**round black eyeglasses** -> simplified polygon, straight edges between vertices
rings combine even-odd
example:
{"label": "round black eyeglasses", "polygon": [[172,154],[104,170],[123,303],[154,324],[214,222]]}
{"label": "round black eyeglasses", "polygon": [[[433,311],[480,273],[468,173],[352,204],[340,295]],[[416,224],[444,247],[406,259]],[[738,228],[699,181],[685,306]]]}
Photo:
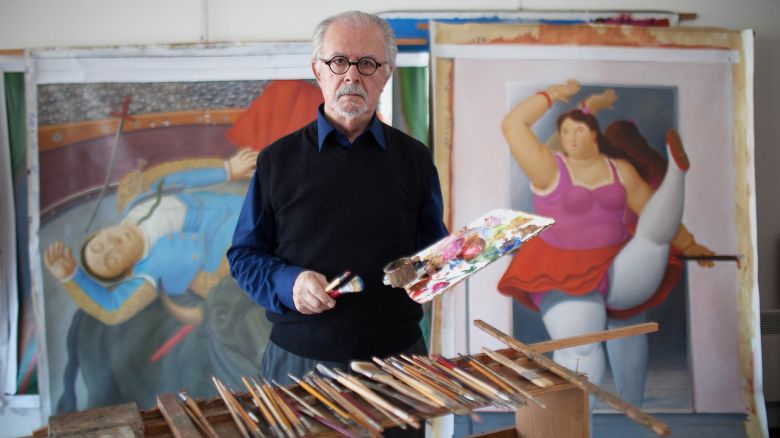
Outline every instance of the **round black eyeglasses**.
{"label": "round black eyeglasses", "polygon": [[320,61],[327,65],[334,74],[341,75],[346,74],[350,67],[354,65],[360,74],[366,76],[374,75],[378,68],[387,63],[381,63],[370,57],[365,57],[361,58],[357,61],[350,61],[347,57],[341,56],[335,56],[329,60],[319,58]]}

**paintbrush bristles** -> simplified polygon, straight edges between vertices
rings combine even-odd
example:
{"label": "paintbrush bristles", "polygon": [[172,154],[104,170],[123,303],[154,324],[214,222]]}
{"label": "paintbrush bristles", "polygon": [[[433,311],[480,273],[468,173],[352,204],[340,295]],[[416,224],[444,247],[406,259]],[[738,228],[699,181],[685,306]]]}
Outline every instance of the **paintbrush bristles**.
{"label": "paintbrush bristles", "polygon": [[362,292],[364,289],[364,283],[361,277],[355,275],[350,281],[344,284],[335,290],[341,293],[347,293]]}
{"label": "paintbrush bristles", "polygon": [[351,280],[334,290],[328,292],[327,290],[329,296],[334,299],[344,294],[351,293],[356,293],[364,291],[364,283],[361,277],[355,275]]}

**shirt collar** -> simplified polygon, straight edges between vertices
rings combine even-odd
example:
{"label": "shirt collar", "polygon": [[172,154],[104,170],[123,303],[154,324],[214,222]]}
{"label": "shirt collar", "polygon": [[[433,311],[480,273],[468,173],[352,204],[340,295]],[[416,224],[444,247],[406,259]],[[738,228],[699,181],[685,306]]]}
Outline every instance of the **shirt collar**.
{"label": "shirt collar", "polygon": [[[318,107],[317,116],[318,140],[318,151],[321,151],[326,138],[332,133],[336,136],[336,140],[343,146],[351,146],[346,136],[337,130],[324,116],[324,103]],[[377,143],[382,149],[386,149],[386,145],[384,133],[380,122],[375,112],[368,126],[367,132],[371,133]],[[364,131],[360,136],[366,135]]]}

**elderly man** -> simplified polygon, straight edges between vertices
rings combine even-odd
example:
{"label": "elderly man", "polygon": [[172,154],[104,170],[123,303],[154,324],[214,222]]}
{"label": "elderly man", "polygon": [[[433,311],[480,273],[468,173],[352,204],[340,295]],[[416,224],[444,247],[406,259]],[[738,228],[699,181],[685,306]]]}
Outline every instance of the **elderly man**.
{"label": "elderly man", "polygon": [[[228,254],[232,275],[257,303],[264,307],[273,327],[262,365],[263,375],[289,384],[287,373],[300,376],[319,363],[345,370],[350,360],[405,353],[426,354],[419,325],[423,310],[401,290],[382,285],[383,265],[400,257],[407,256],[445,236],[440,186],[428,147],[380,121],[376,115],[377,101],[393,70],[397,48],[392,30],[383,19],[361,12],[347,12],[327,19],[318,25],[313,38],[312,68],[323,94],[324,104],[318,109],[317,120],[268,146],[261,152]],[[324,290],[329,280],[348,270],[365,280],[365,292],[332,299]]]}

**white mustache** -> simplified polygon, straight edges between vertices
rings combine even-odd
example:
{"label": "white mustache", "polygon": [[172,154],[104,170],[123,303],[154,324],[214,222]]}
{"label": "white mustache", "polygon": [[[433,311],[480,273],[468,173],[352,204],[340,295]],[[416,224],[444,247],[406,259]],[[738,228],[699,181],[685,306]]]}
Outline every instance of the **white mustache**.
{"label": "white mustache", "polygon": [[337,99],[345,95],[358,95],[365,100],[368,98],[366,92],[361,85],[357,84],[343,84],[336,92],[336,97]]}

